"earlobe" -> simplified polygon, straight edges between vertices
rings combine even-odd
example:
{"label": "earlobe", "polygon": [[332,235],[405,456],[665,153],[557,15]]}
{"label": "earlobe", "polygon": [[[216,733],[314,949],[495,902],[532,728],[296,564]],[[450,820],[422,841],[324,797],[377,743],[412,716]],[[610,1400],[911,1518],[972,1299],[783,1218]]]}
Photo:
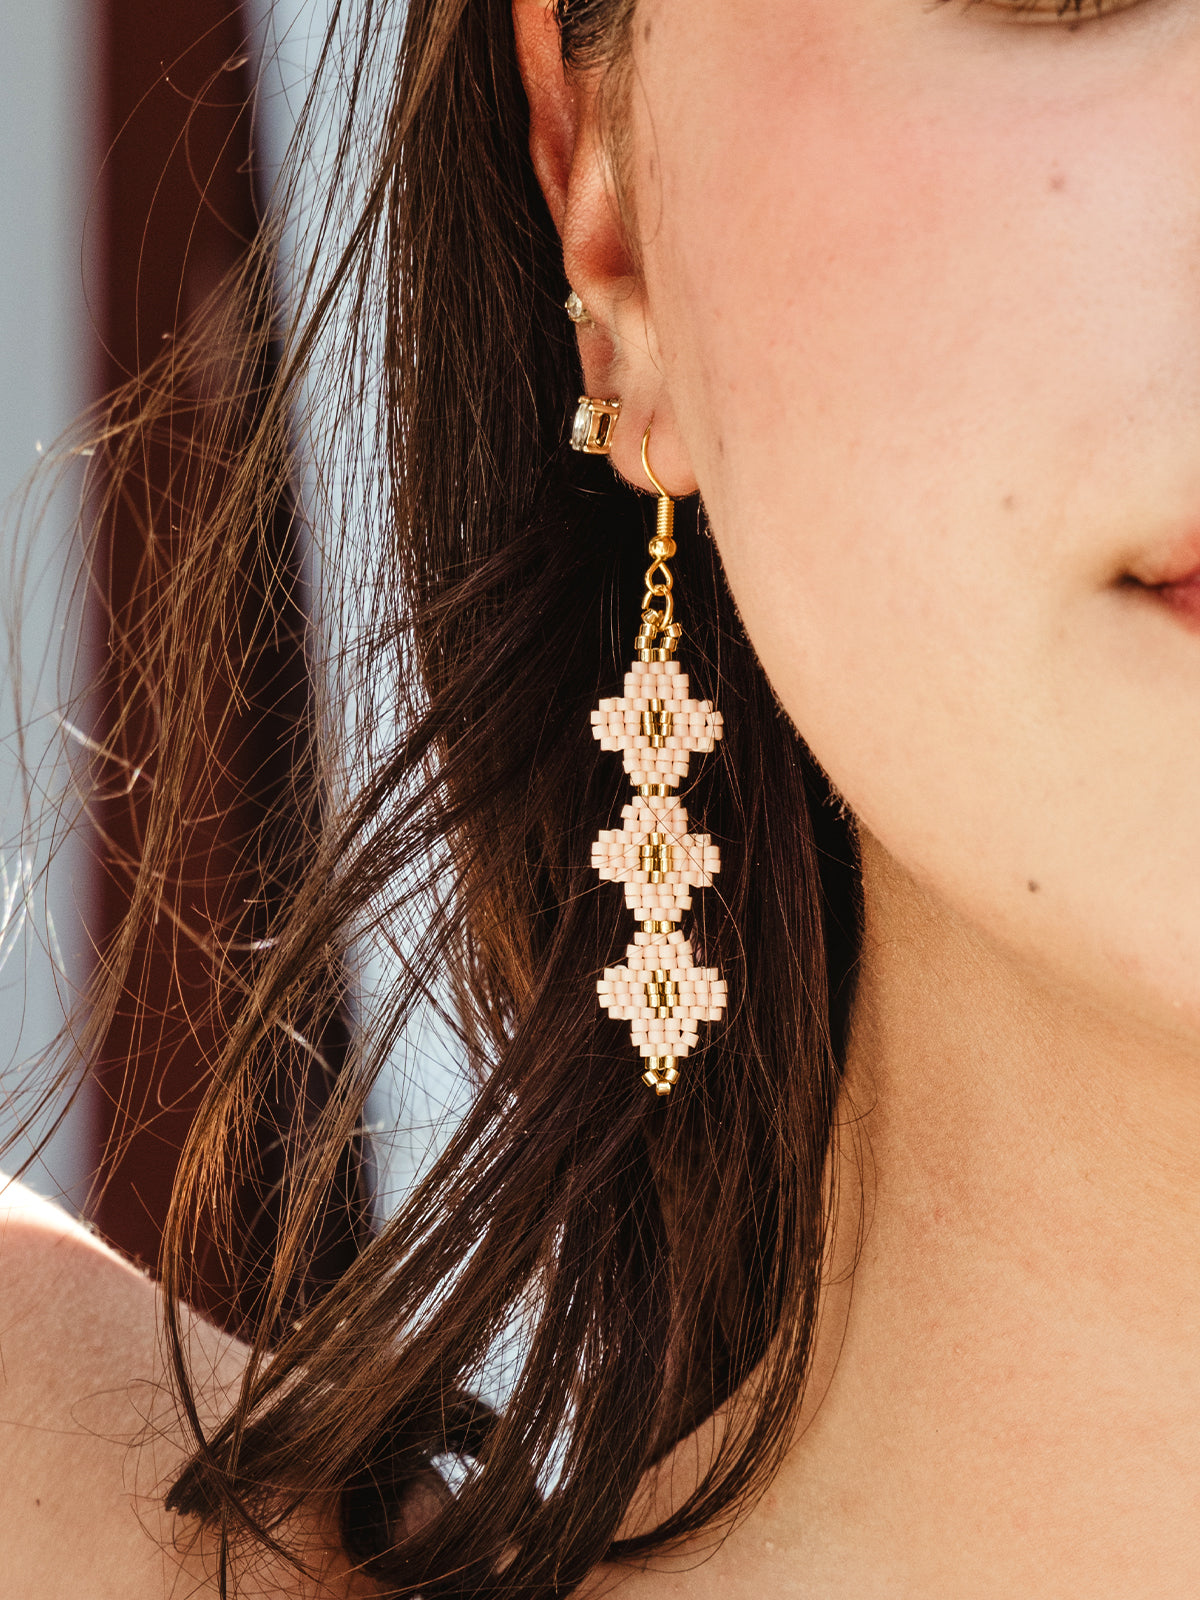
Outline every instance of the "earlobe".
{"label": "earlobe", "polygon": [[[657,494],[664,492],[673,499],[685,498],[698,492],[698,486],[687,449],[680,434],[670,398],[660,380],[648,404],[633,404],[622,410],[622,435],[614,440],[611,458],[618,471],[636,488]],[[648,475],[642,449],[647,430],[651,430],[652,475]]]}

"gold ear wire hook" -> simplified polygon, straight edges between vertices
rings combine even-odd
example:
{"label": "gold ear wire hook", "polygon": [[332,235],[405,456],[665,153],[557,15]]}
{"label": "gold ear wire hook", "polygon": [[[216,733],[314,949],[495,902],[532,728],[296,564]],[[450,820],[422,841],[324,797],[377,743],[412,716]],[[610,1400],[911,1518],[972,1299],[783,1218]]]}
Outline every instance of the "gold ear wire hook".
{"label": "gold ear wire hook", "polygon": [[679,1063],[696,1044],[698,1020],[718,1021],[727,1004],[727,989],[716,968],[695,967],[691,944],[679,926],[690,905],[688,886],[706,887],[721,864],[710,835],[689,833],[687,813],[677,791],[686,778],[690,751],[710,750],[722,733],[722,718],[707,701],[694,701],[675,656],[683,631],[674,618],[673,578],[667,564],[677,551],[672,535],[674,500],[649,466],[649,425],[642,439],[642,465],[658,496],[658,527],[649,541],[649,558],[634,658],[621,699],[603,699],[592,717],[593,733],[606,749],[621,750],[636,798],[622,813],[626,825],[620,834],[603,831],[593,847],[592,862],[602,876],[625,884],[627,904],[637,917],[638,930],[627,952],[628,965],[608,968],[596,984],[601,1004],[612,1018],[629,1020],[642,1065],[642,1080],[659,1098],[668,1098],[679,1079]]}
{"label": "gold ear wire hook", "polygon": [[680,629],[674,623],[673,578],[666,564],[677,552],[674,537],[674,500],[651,469],[648,458],[648,445],[652,426],[648,423],[642,441],[641,458],[646,475],[658,493],[656,533],[649,543],[651,565],[646,574],[642,609],[643,631],[639,636],[639,650],[653,646],[672,650]]}
{"label": "gold ear wire hook", "polygon": [[647,426],[644,432],[641,449],[641,459],[645,473],[659,496],[668,499],[672,498],[669,493],[657,478],[650,466],[648,459],[648,447],[652,425],[652,420]]}
{"label": "gold ear wire hook", "polygon": [[[657,539],[673,539],[674,525],[674,499],[658,479],[650,466],[648,458],[648,447],[652,423],[647,424],[643,437],[641,449],[642,464],[647,477],[653,486],[659,497],[657,511]],[[669,554],[674,555],[673,547]]]}

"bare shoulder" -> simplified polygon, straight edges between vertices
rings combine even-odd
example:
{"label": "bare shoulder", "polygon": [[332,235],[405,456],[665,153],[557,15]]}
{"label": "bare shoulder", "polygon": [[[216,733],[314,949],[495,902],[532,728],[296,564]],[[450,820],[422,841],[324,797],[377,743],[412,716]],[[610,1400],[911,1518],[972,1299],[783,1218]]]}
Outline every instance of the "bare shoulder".
{"label": "bare shoulder", "polygon": [[[32,1600],[86,1593],[90,1600],[153,1600],[218,1593],[207,1554],[197,1546],[192,1526],[164,1511],[163,1496],[184,1456],[184,1443],[167,1385],[159,1334],[159,1298],[156,1286],[57,1207],[0,1174],[0,1591]],[[193,1361],[214,1414],[231,1399],[241,1372],[243,1348],[197,1317],[188,1322]],[[351,1592],[331,1555],[323,1578],[304,1584],[290,1571],[263,1575],[246,1591],[247,1600],[324,1595],[347,1600]]]}

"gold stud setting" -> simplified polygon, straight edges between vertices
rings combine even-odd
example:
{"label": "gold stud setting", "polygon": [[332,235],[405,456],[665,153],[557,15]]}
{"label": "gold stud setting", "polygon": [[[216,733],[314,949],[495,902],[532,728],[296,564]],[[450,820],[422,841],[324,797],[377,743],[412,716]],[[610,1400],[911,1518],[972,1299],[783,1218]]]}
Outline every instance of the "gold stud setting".
{"label": "gold stud setting", "polygon": [[620,401],[581,396],[578,401],[573,420],[570,438],[571,447],[578,452],[597,455],[608,455],[611,449],[612,436],[620,411]]}

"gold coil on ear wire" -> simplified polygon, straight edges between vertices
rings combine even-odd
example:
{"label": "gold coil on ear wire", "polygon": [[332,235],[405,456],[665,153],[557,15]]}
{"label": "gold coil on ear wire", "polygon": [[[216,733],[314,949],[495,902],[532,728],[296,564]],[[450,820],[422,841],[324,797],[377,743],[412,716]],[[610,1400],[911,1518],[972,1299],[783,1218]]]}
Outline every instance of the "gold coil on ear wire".
{"label": "gold coil on ear wire", "polygon": [[[675,515],[674,499],[657,478],[649,464],[648,451],[651,428],[648,424],[643,436],[641,454],[643,468],[658,496],[655,534],[648,545],[652,564],[646,574],[643,601],[643,633],[647,622],[655,623],[665,648],[672,654],[679,637],[678,631],[672,632],[674,615],[673,578],[666,562],[674,557],[677,549],[674,537]],[[661,601],[661,611],[654,610],[655,600]]]}

